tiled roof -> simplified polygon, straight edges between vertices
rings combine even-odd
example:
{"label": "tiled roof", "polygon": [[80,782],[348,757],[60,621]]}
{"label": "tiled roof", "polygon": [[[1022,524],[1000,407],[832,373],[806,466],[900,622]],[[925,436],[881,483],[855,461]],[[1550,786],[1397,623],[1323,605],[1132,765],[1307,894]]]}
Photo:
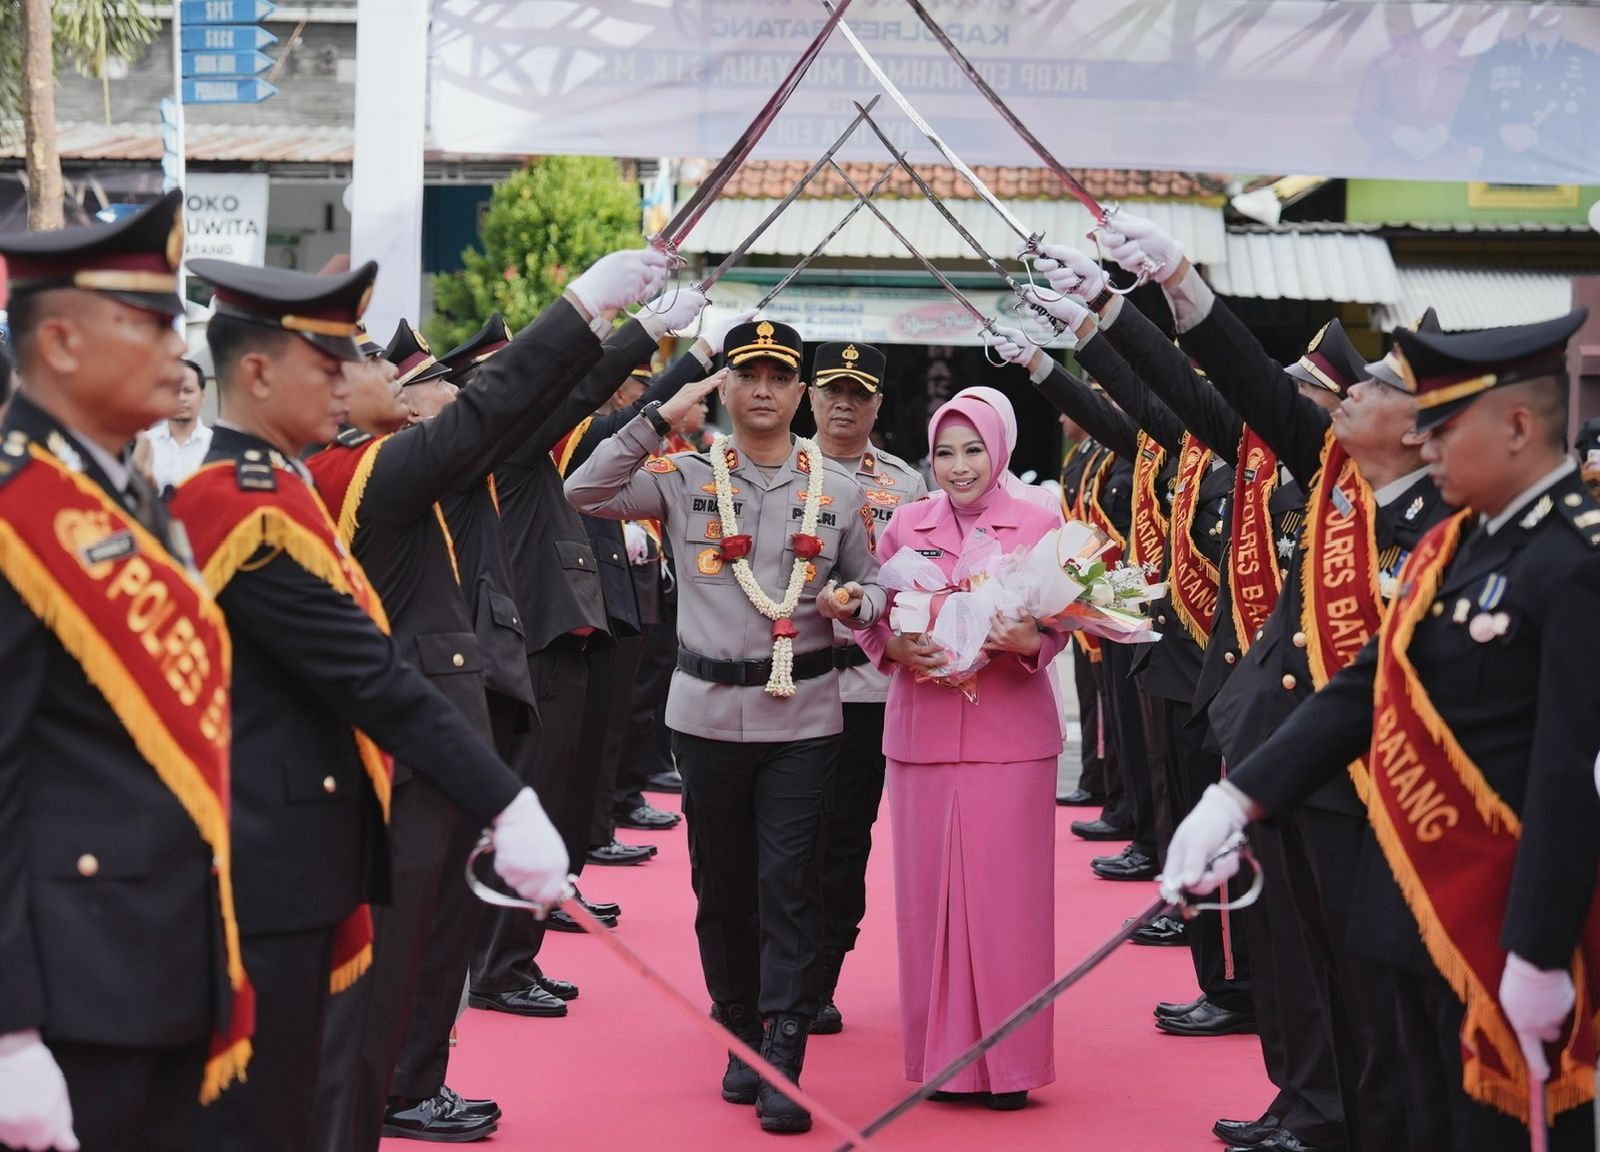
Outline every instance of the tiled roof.
{"label": "tiled roof", "polygon": [[[1087,169],[1075,174],[1097,200],[1182,200],[1222,202],[1231,177],[1227,175],[1143,170]],[[722,194],[727,197],[780,199],[802,178],[809,165],[806,161],[749,160],[736,172]],[[1060,180],[1046,169],[981,166],[973,169],[1000,199],[1057,199],[1068,194]],[[947,165],[917,165],[918,171],[941,199],[974,199],[977,194],[955,168]],[[823,171],[807,187],[801,196],[815,198],[848,198],[850,194],[843,181],[832,171]],[[863,188],[870,186],[885,165],[847,161],[840,166]],[[910,177],[902,171],[893,176],[880,194],[911,198],[919,194]]]}
{"label": "tiled roof", "polygon": [[[191,124],[186,127],[186,155],[190,162],[264,162],[347,163],[353,160],[353,129],[324,127],[247,127],[239,124]],[[65,122],[58,124],[58,148],[64,161],[111,160],[160,160],[163,152],[160,123]],[[0,145],[0,158],[21,158],[24,150],[20,131]]]}

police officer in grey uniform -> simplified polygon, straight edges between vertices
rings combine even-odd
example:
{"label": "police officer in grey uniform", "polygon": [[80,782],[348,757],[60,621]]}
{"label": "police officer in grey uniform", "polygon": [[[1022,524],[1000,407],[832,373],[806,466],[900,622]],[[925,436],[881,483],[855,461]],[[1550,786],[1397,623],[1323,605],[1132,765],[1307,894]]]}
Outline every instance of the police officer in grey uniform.
{"label": "police officer in grey uniform", "polygon": [[[883,726],[888,677],[874,667],[843,625],[834,626],[834,662],[838,670],[844,722],[824,864],[824,929],[817,975],[821,1005],[810,1030],[815,1035],[841,1032],[844,1023],[833,1000],[845,955],[853,949],[866,908],[865,874],[884,785]],[[907,462],[871,446],[870,435],[880,410],[886,358],[881,350],[866,344],[837,342],[821,345],[814,354],[810,400],[817,427],[816,441],[826,457],[852,472],[865,497],[864,511],[870,511],[873,539],[884,530],[896,507],[927,495],[923,476]]]}
{"label": "police officer in grey uniform", "polygon": [[[885,608],[861,490],[850,472],[825,458],[815,443],[792,438],[788,427],[802,397],[800,337],[786,325],[763,321],[736,326],[726,337],[727,370],[644,410],[567,479],[565,492],[577,509],[595,516],[660,519],[680,565],[679,657],[666,712],[684,788],[702,965],[718,1018],[750,1042],[767,1018],[762,1054],[798,1082],[809,1026],[820,1005],[812,971],[821,945],[824,811],[843,731],[831,619],[859,629],[875,621]],[[674,423],[716,385],[735,431],[707,454],[689,453],[648,460]],[[730,1058],[722,1093],[731,1103],[755,1103],[763,1130],[785,1132],[809,1131],[811,1118],[757,1078],[743,1062]]]}

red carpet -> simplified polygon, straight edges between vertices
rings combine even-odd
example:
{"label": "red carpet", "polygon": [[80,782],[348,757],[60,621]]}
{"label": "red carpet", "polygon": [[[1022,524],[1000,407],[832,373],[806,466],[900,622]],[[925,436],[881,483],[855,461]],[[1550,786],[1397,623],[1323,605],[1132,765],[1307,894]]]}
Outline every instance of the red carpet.
{"label": "red carpet", "polygon": [[[723,1103],[717,1091],[725,1057],[671,1005],[585,936],[552,935],[541,958],[550,975],[580,982],[582,994],[566,1019],[538,1021],[469,1009],[452,1062],[450,1084],[467,1096],[494,1096],[506,1112],[497,1135],[480,1146],[500,1152],[626,1152],[630,1149],[829,1149],[840,1140],[820,1125],[807,1136],[781,1138],[760,1132],[751,1110]],[[1208,1131],[1216,1117],[1254,1118],[1270,1098],[1255,1037],[1196,1039],[1165,1036],[1154,1029],[1150,1011],[1158,1000],[1187,1000],[1196,993],[1187,950],[1125,946],[1059,1001],[1056,1013],[1056,1083],[1033,1094],[1025,1111],[996,1115],[979,1106],[923,1104],[872,1141],[879,1149],[978,1149],[1159,1152],[1220,1148]],[[812,1038],[802,1083],[846,1118],[863,1124],[910,1088],[900,1077],[891,860],[887,812],[880,819],[870,877],[869,911],[859,946],[847,962],[838,1000],[847,1023],[843,1035]],[[626,834],[659,845],[660,855],[642,867],[587,869],[583,884],[590,898],[619,901],[625,909],[617,933],[694,999],[705,999],[695,946],[684,832],[681,826],[668,834]],[[1154,897],[1154,885],[1102,882],[1088,872],[1088,858],[1106,850],[1073,838],[1067,824],[1082,811],[1058,808],[1057,971],[1067,969]],[[420,1147],[412,1142],[385,1141],[386,1152]]]}

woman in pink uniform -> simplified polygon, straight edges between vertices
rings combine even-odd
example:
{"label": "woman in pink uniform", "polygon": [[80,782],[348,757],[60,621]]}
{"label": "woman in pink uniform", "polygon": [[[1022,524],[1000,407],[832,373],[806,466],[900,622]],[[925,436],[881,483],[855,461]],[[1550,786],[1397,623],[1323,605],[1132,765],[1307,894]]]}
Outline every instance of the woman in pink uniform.
{"label": "woman in pink uniform", "polygon": [[[891,672],[884,741],[894,846],[901,1012],[906,1077],[918,1082],[941,1067],[1053,980],[1054,792],[1062,735],[1047,667],[1067,641],[1062,633],[1042,631],[1034,620],[994,620],[988,642],[990,661],[977,675],[977,701],[936,681],[918,682],[918,675],[942,662],[937,646],[891,632],[884,620],[856,637],[881,669]],[[1010,454],[999,400],[959,395],[937,410],[928,429],[937,491],[928,499],[898,507],[876,549],[883,561],[910,546],[951,575],[968,535],[976,530],[995,537],[1006,552],[1033,544],[1059,523],[1059,512],[1012,495],[1002,484]],[[948,1083],[943,1099],[975,1093],[997,1111],[1023,1107],[1027,1092],[1054,1080],[1052,1014],[1046,1011]]]}

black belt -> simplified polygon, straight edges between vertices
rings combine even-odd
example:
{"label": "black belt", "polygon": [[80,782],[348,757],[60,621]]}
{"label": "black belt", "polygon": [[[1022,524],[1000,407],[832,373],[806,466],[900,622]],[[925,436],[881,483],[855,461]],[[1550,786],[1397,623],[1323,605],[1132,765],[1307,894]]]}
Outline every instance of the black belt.
{"label": "black belt", "polygon": [[[748,687],[763,686],[769,682],[772,670],[772,659],[737,661],[717,660],[680,648],[677,657],[677,668],[698,679],[719,684]],[[816,678],[835,671],[834,649],[829,648],[794,655],[792,678],[797,682]]]}
{"label": "black belt", "polygon": [[862,648],[854,644],[835,646],[832,650],[834,667],[841,671],[851,668],[868,665],[872,660]]}

